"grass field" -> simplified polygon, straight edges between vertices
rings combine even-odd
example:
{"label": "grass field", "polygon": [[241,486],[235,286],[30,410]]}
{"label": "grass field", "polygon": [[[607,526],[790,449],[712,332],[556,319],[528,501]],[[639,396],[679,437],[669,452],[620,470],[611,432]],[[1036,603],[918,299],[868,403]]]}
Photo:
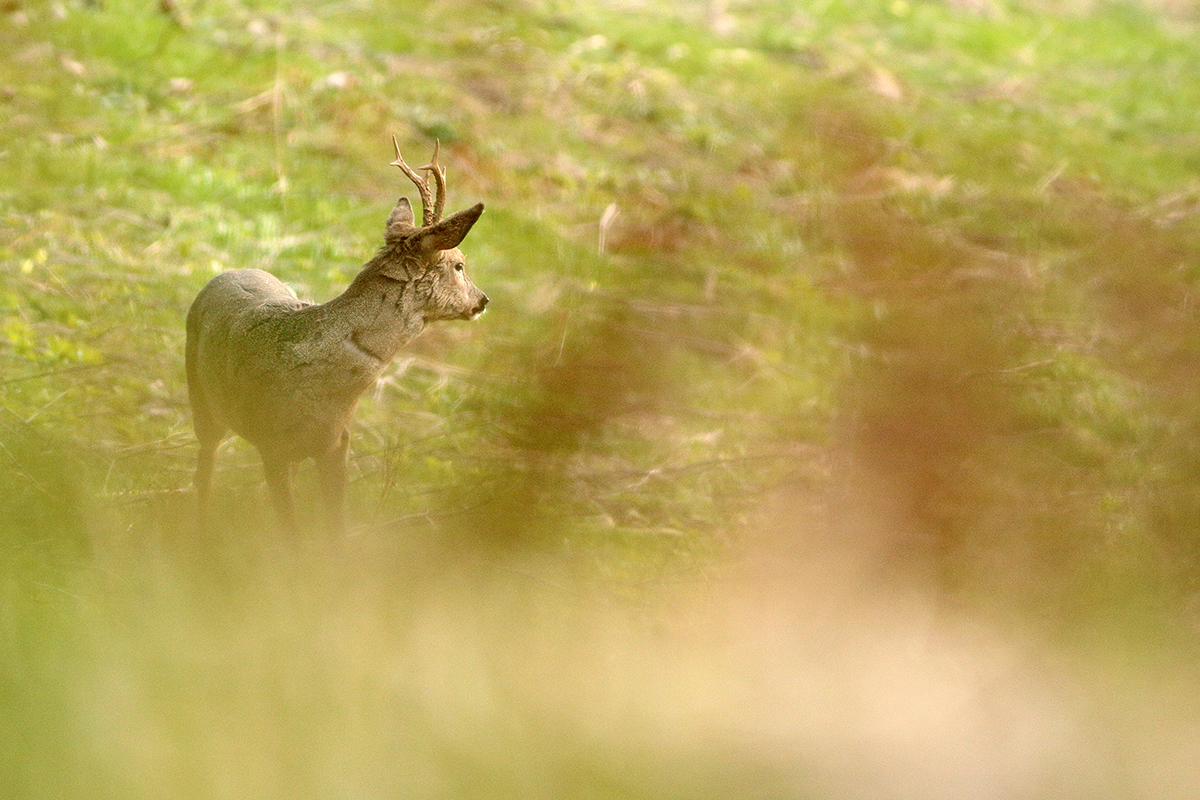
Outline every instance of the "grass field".
{"label": "grass field", "polygon": [[[430,2],[12,2],[0,6],[0,561],[0,795],[17,798],[461,798],[1187,798],[1200,791],[1200,611],[1200,16],[1190,3],[1045,0]],[[192,297],[218,271],[266,268],[318,302],[337,295],[375,250],[404,178],[389,166],[393,133],[411,164],[441,140],[452,210],[484,200],[488,210],[463,247],[491,305],[478,322],[434,327],[410,346],[360,407],[351,458],[351,532],[346,542],[275,534],[256,452],[240,440],[222,447],[216,481],[219,535],[197,538],[189,479],[195,454],[183,375],[183,320]],[[302,512],[312,515],[315,477],[307,464],[297,474]]]}

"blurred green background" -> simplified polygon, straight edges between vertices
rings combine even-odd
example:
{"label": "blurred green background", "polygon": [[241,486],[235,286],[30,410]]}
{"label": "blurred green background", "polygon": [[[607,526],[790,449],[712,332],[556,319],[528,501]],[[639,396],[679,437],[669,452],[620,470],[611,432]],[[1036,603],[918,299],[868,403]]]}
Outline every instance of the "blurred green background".
{"label": "blurred green background", "polygon": [[[1200,791],[1200,85],[1200,13],[1191,2],[1052,0],[710,0],[311,2],[0,1],[0,761],[0,796],[18,798],[1015,798],[1192,798]],[[335,297],[376,249],[396,195],[413,192],[390,162],[392,133],[413,164],[441,139],[452,211],[483,200],[489,209],[462,248],[492,305],[478,323],[437,326],[408,347],[360,408],[351,454],[351,536],[342,544],[276,535],[256,452],[239,440],[222,447],[216,480],[220,535],[197,539],[189,481],[195,453],[183,375],[183,317],[197,290],[222,269],[266,268],[317,302]],[[301,507],[312,513],[315,475],[300,469]]]}

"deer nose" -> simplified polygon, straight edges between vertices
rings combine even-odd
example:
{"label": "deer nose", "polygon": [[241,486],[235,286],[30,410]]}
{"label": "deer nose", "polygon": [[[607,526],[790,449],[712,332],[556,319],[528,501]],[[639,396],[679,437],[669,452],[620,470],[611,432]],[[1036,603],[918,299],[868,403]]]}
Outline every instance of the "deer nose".
{"label": "deer nose", "polygon": [[480,291],[480,299],[470,311],[465,313],[462,318],[472,320],[479,318],[478,317],[483,313],[488,302],[488,297]]}

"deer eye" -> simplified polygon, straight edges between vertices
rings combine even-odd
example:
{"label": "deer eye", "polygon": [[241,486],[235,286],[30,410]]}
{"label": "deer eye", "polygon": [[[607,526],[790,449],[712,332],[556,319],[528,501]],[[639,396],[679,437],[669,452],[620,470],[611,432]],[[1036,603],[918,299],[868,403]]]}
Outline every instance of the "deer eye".
{"label": "deer eye", "polygon": [[464,270],[464,262],[455,262],[453,266],[456,272],[461,272]]}

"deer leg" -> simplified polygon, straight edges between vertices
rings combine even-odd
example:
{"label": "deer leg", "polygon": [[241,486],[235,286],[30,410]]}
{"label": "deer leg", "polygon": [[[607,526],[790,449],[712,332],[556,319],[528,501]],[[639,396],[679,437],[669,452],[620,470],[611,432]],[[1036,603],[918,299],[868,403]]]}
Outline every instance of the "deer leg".
{"label": "deer leg", "polygon": [[263,455],[263,461],[265,476],[275,510],[279,527],[282,532],[290,534],[297,532],[296,518],[292,492],[291,466],[286,460]]}
{"label": "deer leg", "polygon": [[197,501],[197,519],[199,527],[203,529],[207,527],[207,520],[211,482],[214,468],[216,451],[220,443],[220,438],[207,441],[201,441],[193,483],[195,488]]}
{"label": "deer leg", "polygon": [[345,500],[347,480],[346,465],[349,442],[349,432],[343,430],[335,447],[320,457],[316,461],[326,513],[327,526],[331,535],[339,536],[345,533]]}
{"label": "deer leg", "polygon": [[202,533],[207,532],[209,527],[210,492],[216,453],[227,432],[208,417],[201,405],[194,413],[194,426],[199,444],[199,449],[193,483],[196,494],[196,529]]}

